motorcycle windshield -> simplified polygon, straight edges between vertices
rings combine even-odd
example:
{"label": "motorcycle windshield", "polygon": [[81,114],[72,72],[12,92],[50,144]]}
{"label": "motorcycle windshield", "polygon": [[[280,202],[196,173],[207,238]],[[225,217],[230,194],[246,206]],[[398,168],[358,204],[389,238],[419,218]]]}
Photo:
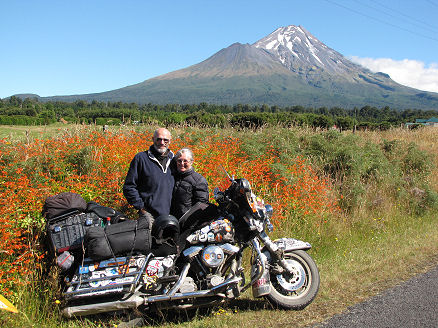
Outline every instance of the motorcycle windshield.
{"label": "motorcycle windshield", "polygon": [[222,165],[219,165],[216,170],[218,179],[217,184],[216,186],[220,189],[218,190],[224,191],[229,188],[231,184],[234,179],[234,176],[231,176]]}

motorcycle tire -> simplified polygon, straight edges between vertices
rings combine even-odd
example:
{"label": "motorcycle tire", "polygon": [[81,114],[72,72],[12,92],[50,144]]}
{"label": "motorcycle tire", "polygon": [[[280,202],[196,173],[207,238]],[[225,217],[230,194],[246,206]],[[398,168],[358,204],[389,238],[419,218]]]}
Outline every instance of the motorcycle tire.
{"label": "motorcycle tire", "polygon": [[294,269],[294,273],[290,274],[283,272],[282,274],[270,273],[270,279],[271,289],[270,293],[265,296],[271,304],[279,308],[284,309],[300,310],[303,309],[311,303],[318,293],[320,282],[320,278],[318,269],[312,257],[302,250],[297,250],[291,252],[285,253],[284,257],[288,263],[292,265]]}

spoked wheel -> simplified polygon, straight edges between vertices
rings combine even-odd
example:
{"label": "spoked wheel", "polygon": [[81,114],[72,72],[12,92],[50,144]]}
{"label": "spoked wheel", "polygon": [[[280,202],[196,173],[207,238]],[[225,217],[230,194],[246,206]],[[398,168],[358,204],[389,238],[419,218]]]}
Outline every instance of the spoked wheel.
{"label": "spoked wheel", "polygon": [[299,250],[287,253],[283,256],[289,264],[293,267],[292,273],[284,272],[280,274],[270,272],[271,292],[266,297],[272,304],[281,308],[299,310],[303,309],[312,302],[316,296],[319,289],[320,279],[317,267],[313,259],[304,251]]}

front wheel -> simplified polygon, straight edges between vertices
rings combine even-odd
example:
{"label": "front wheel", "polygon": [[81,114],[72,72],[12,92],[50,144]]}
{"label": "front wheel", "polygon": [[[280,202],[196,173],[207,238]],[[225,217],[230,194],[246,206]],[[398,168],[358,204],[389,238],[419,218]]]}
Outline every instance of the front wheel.
{"label": "front wheel", "polygon": [[302,250],[297,250],[283,254],[285,259],[293,268],[292,273],[284,272],[280,274],[270,272],[270,277],[271,289],[270,293],[265,296],[273,305],[283,309],[288,309],[299,310],[303,309],[311,303],[318,293],[320,280],[318,269],[312,257]]}

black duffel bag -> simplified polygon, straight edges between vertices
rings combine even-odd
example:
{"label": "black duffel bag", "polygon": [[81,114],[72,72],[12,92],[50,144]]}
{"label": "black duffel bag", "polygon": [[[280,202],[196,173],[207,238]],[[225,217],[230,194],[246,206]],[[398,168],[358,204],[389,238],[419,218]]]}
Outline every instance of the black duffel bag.
{"label": "black duffel bag", "polygon": [[47,197],[43,206],[42,214],[48,221],[56,217],[72,211],[76,210],[80,212],[85,212],[87,205],[86,201],[78,194],[71,192],[62,192],[52,196]]}
{"label": "black duffel bag", "polygon": [[139,218],[138,220],[129,220],[103,227],[90,227],[87,231],[84,238],[85,244],[89,257],[94,260],[102,260],[117,256],[133,255],[138,253],[147,254],[151,251],[151,232],[148,220]]}

